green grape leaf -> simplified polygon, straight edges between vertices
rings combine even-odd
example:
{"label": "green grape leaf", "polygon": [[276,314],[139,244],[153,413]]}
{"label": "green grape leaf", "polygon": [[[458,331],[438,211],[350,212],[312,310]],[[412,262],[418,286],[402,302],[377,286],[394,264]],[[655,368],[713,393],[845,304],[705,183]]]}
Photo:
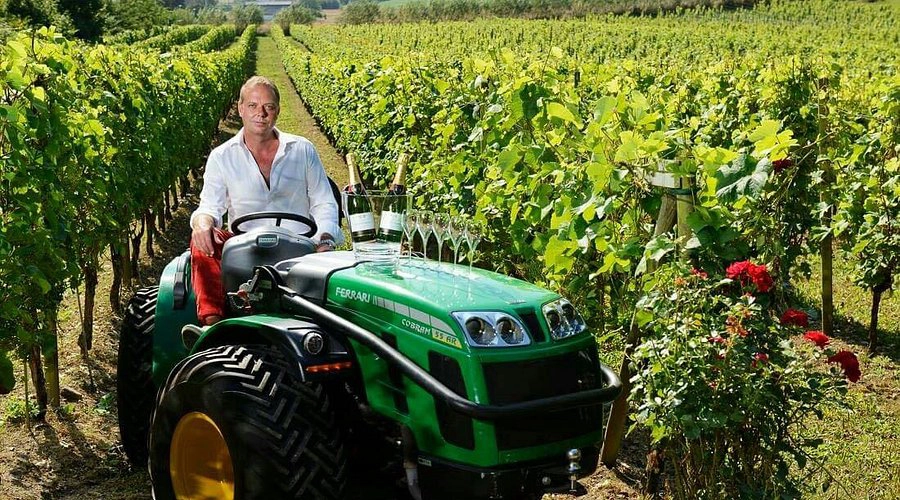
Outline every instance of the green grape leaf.
{"label": "green grape leaf", "polygon": [[600,99],[599,99],[594,109],[594,121],[601,125],[607,123],[616,111],[617,101],[614,97],[606,96]]}
{"label": "green grape leaf", "polygon": [[556,236],[552,236],[545,246],[544,253],[544,259],[547,266],[559,270],[569,269],[573,264],[575,259],[567,253],[578,248],[577,242],[571,241],[561,240]]}
{"label": "green grape leaf", "polygon": [[580,128],[581,128],[582,124],[581,120],[572,113],[567,107],[560,103],[554,102],[547,103],[547,114],[552,118],[557,118],[565,122],[570,123]]}
{"label": "green grape leaf", "polygon": [[614,158],[616,162],[627,162],[637,160],[640,146],[640,138],[631,131],[625,131],[620,134],[621,145],[617,149]]}
{"label": "green grape leaf", "polygon": [[761,193],[768,179],[772,165],[770,160],[766,158],[759,160],[742,153],[729,164],[719,168],[715,175],[717,182],[717,197],[724,202],[734,202],[744,196],[754,198]]}

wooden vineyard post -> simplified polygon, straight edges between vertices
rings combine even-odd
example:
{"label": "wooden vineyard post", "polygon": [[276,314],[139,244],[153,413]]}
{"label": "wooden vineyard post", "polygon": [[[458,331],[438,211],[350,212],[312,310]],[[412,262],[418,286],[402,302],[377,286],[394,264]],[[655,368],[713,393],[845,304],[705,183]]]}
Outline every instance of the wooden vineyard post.
{"label": "wooden vineyard post", "polygon": [[[691,229],[688,223],[688,217],[693,212],[694,204],[692,185],[691,180],[682,177],[679,181],[679,186],[672,190],[676,193],[677,201],[677,231],[678,237],[686,243],[691,235]],[[682,256],[686,256],[686,252],[682,251]]]}
{"label": "wooden vineyard post", "polygon": [[[823,186],[821,190],[820,200],[827,207],[822,217],[821,225],[830,229],[821,243],[820,251],[821,263],[821,275],[822,329],[827,336],[833,336],[833,236],[831,230],[833,214],[833,199],[831,192],[836,181],[835,172],[830,161],[824,161],[822,165],[822,178]],[[818,122],[817,144],[818,152],[817,156],[827,158],[828,134],[829,127],[828,118],[830,111],[827,99],[833,97],[828,80],[821,78],[818,82],[817,96]]]}
{"label": "wooden vineyard post", "polygon": [[58,309],[55,305],[43,311],[45,327],[47,333],[47,337],[42,343],[42,347],[44,362],[44,370],[49,406],[53,408],[60,408],[60,400],[59,366],[58,355],[58,330],[57,325]]}
{"label": "wooden vineyard post", "polygon": [[[35,389],[35,393],[42,421],[47,407],[48,401],[46,382],[44,375],[41,357],[41,349],[39,345],[33,344],[28,353],[28,363]],[[26,412],[27,410],[27,402],[26,404]]]}
{"label": "wooden vineyard post", "polygon": [[[629,408],[628,400],[632,387],[631,380],[630,360],[635,348],[641,342],[642,332],[633,317],[630,327],[619,375],[623,386],[622,392],[613,403],[606,429],[601,456],[601,462],[608,467],[614,466],[622,445]],[[660,171],[653,176],[651,184],[665,189],[654,231],[654,237],[669,232],[677,224],[679,237],[688,238],[691,230],[687,224],[687,217],[693,210],[692,184],[690,178],[679,178],[668,172]],[[656,268],[656,262],[650,262],[647,267],[650,273]]]}
{"label": "wooden vineyard post", "polygon": [[[821,261],[821,278],[822,326],[823,331],[829,337],[833,336],[833,237],[830,231],[827,236],[822,240],[820,251]],[[823,216],[822,226],[826,227],[830,227],[832,222],[832,213],[830,207]],[[830,204],[831,200],[829,195],[823,193],[822,198],[822,202]],[[826,166],[826,181],[830,180],[830,171]]]}

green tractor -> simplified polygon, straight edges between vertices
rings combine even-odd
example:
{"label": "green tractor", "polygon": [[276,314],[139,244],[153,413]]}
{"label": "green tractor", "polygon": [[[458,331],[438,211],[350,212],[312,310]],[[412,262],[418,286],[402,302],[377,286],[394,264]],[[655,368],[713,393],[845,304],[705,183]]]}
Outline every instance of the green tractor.
{"label": "green tractor", "polygon": [[[572,305],[557,294],[500,274],[446,263],[415,261],[395,269],[356,260],[351,251],[316,253],[310,238],[316,224],[301,217],[280,213],[257,213],[235,220],[222,257],[222,278],[228,297],[229,316],[211,327],[197,328],[188,251],[168,264],[157,287],[141,289],[129,303],[121,332],[118,368],[118,410],[123,447],[132,463],[149,465],[155,499],[226,499],[347,498],[377,498],[356,474],[384,474],[392,462],[400,496],[416,499],[539,498],[544,492],[584,493],[576,479],[595,471],[607,405],[622,389],[616,374],[599,361],[595,340]],[[246,232],[239,230],[243,221],[268,217],[299,220],[310,226],[310,232],[300,236],[275,225]]]}

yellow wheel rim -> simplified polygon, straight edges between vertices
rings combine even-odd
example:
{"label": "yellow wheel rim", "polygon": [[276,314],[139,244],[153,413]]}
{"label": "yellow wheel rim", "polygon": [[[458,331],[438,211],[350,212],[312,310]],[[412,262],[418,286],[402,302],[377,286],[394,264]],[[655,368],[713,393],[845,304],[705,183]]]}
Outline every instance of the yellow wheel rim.
{"label": "yellow wheel rim", "polygon": [[231,457],[227,445],[219,428],[211,418],[200,412],[193,412],[182,416],[175,429],[170,450],[170,474],[176,498],[180,500],[234,500],[234,475]]}

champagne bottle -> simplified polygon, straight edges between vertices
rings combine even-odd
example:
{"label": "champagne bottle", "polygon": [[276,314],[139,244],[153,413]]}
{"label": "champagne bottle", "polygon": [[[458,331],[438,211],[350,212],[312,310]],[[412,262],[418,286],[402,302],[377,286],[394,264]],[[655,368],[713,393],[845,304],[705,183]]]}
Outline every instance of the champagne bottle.
{"label": "champagne bottle", "polygon": [[388,190],[388,195],[385,199],[384,205],[382,209],[379,227],[379,238],[386,241],[394,243],[400,243],[403,233],[403,226],[407,197],[404,196],[406,192],[405,179],[409,155],[405,153],[401,153],[398,158],[397,163],[397,170],[394,178]]}
{"label": "champagne bottle", "polygon": [[346,158],[349,171],[349,184],[347,188],[346,208],[351,231],[351,238],[354,243],[360,243],[374,241],[376,234],[372,206],[355,161],[354,153],[349,153]]}

